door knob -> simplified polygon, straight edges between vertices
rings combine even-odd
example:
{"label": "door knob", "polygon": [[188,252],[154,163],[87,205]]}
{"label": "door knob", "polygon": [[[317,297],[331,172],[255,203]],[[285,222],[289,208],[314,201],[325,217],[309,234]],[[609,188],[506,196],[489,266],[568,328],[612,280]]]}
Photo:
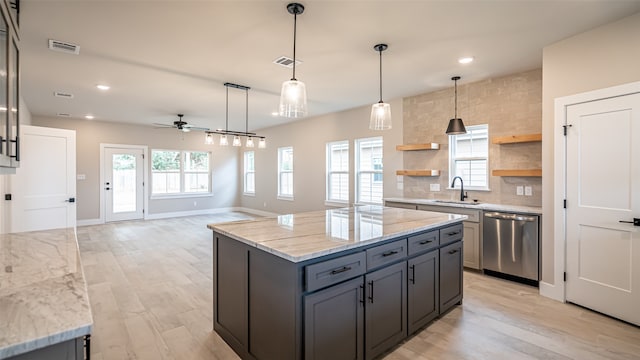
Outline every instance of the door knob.
{"label": "door knob", "polygon": [[108,187],[106,187],[105,190],[110,190],[110,188]]}
{"label": "door knob", "polygon": [[75,203],[76,199],[73,197],[70,198],[66,200],[65,201],[65,202],[74,203]]}

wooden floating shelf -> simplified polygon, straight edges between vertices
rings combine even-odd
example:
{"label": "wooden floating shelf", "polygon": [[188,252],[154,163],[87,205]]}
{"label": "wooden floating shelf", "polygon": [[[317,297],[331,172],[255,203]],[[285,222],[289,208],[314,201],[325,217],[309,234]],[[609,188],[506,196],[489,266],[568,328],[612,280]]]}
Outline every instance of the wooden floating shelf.
{"label": "wooden floating shelf", "polygon": [[492,170],[492,176],[513,177],[542,177],[542,169],[503,169],[499,170],[495,169],[497,170]]}
{"label": "wooden floating shelf", "polygon": [[440,149],[440,145],[437,143],[425,143],[421,144],[416,144],[398,145],[396,146],[396,150],[401,151],[405,151],[426,150],[436,150]]}
{"label": "wooden floating shelf", "polygon": [[535,133],[537,134],[514,135],[498,137],[492,137],[492,144],[510,144],[517,143],[538,142],[542,142],[542,133]]}
{"label": "wooden floating shelf", "polygon": [[440,170],[397,170],[395,175],[414,176],[425,176],[427,177],[440,176]]}

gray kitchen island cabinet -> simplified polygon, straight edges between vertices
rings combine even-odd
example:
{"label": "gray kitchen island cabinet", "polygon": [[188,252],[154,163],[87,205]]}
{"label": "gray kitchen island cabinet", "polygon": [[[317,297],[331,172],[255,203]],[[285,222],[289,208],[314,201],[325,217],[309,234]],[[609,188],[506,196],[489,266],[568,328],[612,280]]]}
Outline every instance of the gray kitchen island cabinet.
{"label": "gray kitchen island cabinet", "polygon": [[[214,330],[244,359],[373,359],[388,351],[450,307],[462,301],[462,264],[459,255],[456,269],[456,253],[461,252],[462,224],[465,216],[374,206],[361,207],[327,210],[236,222],[208,225],[213,230],[214,316]],[[447,281],[455,281],[451,286],[446,286]]]}

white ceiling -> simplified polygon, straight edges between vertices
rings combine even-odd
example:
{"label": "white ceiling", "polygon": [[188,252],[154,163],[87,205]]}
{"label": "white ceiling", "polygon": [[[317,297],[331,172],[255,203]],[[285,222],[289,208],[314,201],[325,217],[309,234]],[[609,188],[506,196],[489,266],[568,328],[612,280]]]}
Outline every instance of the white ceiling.
{"label": "white ceiling", "polygon": [[[184,120],[196,126],[223,129],[225,125],[225,81],[249,86],[249,131],[290,121],[270,114],[277,110],[281,83],[291,77],[291,70],[272,63],[278,56],[292,56],[293,18],[286,10],[287,1],[105,1],[89,0],[77,1],[23,0],[21,6],[22,93],[32,116],[54,116],[58,113],[69,113],[76,119],[92,113],[98,120],[145,124],[174,122],[177,113],[185,113]],[[297,57],[304,62],[297,69],[297,78],[307,84],[310,117],[378,102],[378,55],[372,46],[382,41],[390,45],[383,54],[383,98],[390,99],[414,95],[452,86],[451,75],[462,75],[460,84],[541,67],[543,47],[573,35],[640,11],[640,1],[523,1],[357,1],[304,0],[305,12],[298,17]],[[229,130],[244,130],[245,93],[230,88]],[[48,38],[81,45],[80,56],[47,50]],[[476,62],[461,66],[456,60],[462,56],[475,56]],[[74,99],[63,99],[52,96],[55,91],[73,93]],[[112,89],[103,93],[94,87],[101,82],[110,85]]]}

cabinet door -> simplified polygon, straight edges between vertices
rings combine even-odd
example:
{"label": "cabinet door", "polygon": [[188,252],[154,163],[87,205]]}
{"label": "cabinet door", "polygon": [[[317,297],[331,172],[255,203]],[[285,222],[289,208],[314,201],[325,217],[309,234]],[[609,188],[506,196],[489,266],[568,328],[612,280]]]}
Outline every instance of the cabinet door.
{"label": "cabinet door", "polygon": [[408,333],[411,334],[423,327],[439,315],[439,252],[435,250],[409,260],[408,261]]}
{"label": "cabinet door", "polygon": [[364,291],[363,278],[360,277],[304,297],[305,325],[305,359],[309,360],[322,359],[363,359],[364,339],[363,321],[364,309]]}
{"label": "cabinet door", "polygon": [[214,232],[214,260],[213,264],[214,282],[214,330],[224,333],[231,341],[230,345],[239,353],[248,347],[248,252],[243,243],[233,240]]}
{"label": "cabinet door", "polygon": [[475,269],[481,269],[481,261],[480,236],[480,232],[479,223],[463,222],[464,228],[464,241],[463,245],[464,251],[464,266]]}
{"label": "cabinet door", "polygon": [[439,275],[440,285],[440,313],[444,312],[462,300],[462,288],[463,284],[462,273],[463,254],[462,247],[462,242],[458,241],[440,249],[440,271]]}
{"label": "cabinet door", "polygon": [[407,262],[403,262],[383,268],[366,275],[365,280],[366,291],[365,324],[365,353],[366,359],[372,359],[389,349],[404,339],[407,331],[406,304],[406,280]]}

